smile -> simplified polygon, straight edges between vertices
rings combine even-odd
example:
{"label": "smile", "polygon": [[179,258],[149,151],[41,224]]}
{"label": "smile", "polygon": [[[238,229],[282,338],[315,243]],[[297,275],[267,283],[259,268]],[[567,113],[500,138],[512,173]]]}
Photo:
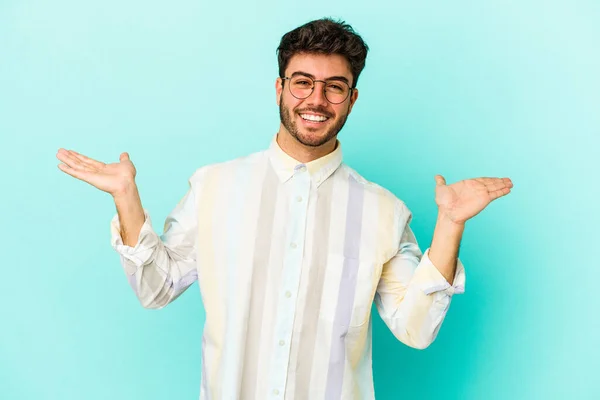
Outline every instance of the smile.
{"label": "smile", "polygon": [[305,120],[307,121],[316,122],[323,122],[329,119],[330,118],[321,115],[307,114],[300,114],[300,117]]}

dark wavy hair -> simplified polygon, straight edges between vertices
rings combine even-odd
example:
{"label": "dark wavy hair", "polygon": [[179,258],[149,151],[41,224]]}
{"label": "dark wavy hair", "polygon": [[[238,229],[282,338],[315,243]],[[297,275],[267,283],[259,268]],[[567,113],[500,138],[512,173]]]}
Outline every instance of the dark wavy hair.
{"label": "dark wavy hair", "polygon": [[336,21],[330,18],[321,18],[307,23],[283,35],[277,50],[279,70],[279,74],[282,79],[290,60],[294,55],[303,53],[324,54],[338,54],[343,56],[348,60],[353,77],[352,87],[356,87],[358,77],[364,68],[368,51],[368,47],[361,37],[355,32],[351,26],[343,21]]}

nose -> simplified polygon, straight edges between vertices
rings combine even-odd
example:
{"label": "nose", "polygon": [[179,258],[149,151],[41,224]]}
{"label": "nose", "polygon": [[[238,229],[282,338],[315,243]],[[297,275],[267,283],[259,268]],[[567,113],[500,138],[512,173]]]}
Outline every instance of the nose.
{"label": "nose", "polygon": [[328,102],[325,96],[325,82],[315,82],[313,91],[310,96],[306,100],[308,105],[326,107],[328,106]]}

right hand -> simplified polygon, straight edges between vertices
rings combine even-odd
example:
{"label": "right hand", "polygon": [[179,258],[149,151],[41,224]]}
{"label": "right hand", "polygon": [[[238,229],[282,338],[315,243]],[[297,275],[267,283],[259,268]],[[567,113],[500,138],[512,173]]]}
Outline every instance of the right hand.
{"label": "right hand", "polygon": [[74,151],[61,148],[58,151],[56,156],[62,163],[58,165],[59,169],[68,174],[112,195],[114,197],[124,194],[130,189],[135,187],[135,182],[136,170],[127,153],[120,154],[120,162],[116,163],[106,164],[87,157]]}

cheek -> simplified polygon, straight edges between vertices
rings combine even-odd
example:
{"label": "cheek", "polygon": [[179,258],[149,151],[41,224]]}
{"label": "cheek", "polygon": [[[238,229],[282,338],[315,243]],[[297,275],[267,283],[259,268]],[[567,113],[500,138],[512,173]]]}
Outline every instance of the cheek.
{"label": "cheek", "polygon": [[333,108],[333,112],[335,113],[335,117],[337,118],[341,116],[346,115],[348,112],[348,104],[341,104],[339,105],[335,105]]}
{"label": "cheek", "polygon": [[295,111],[302,103],[302,101],[290,96],[291,97],[289,97],[284,94],[281,101],[283,101],[283,106],[284,106],[288,109],[291,114],[295,113]]}

